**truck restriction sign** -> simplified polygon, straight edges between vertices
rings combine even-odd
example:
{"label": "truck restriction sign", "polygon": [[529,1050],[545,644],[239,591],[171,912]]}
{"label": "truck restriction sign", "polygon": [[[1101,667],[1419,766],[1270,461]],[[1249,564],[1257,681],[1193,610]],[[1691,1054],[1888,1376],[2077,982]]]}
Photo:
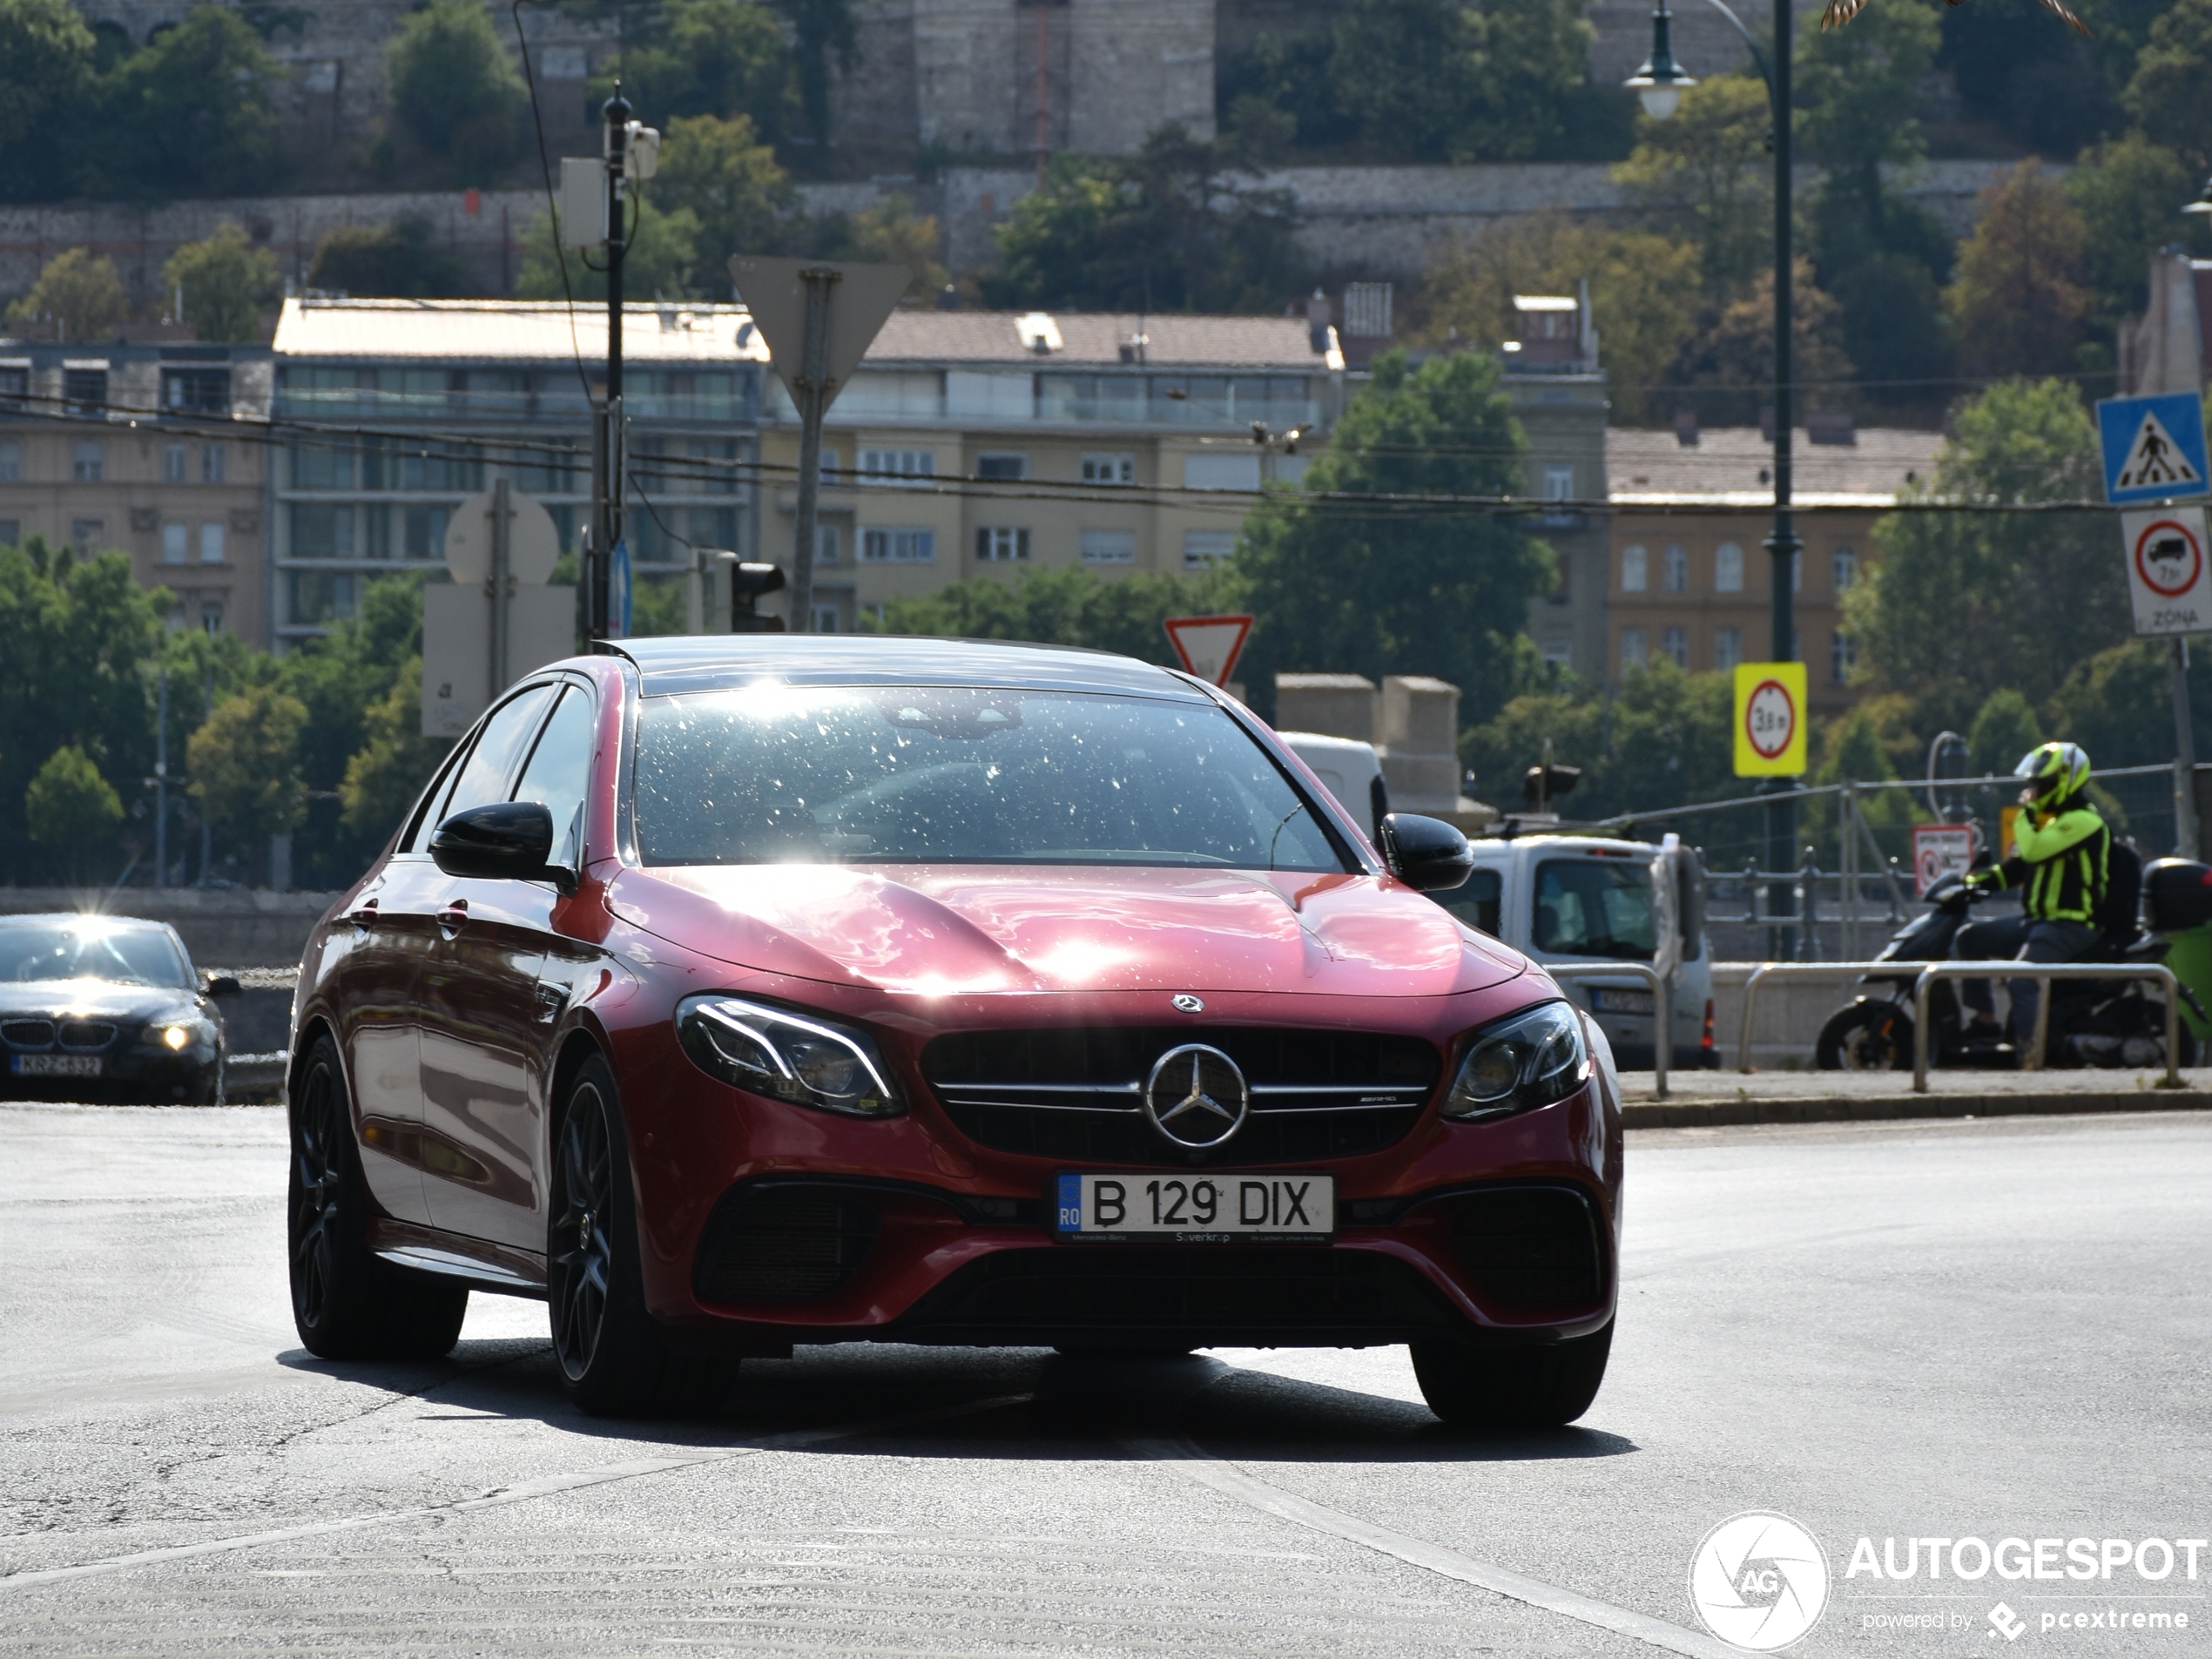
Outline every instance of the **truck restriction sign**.
{"label": "truck restriction sign", "polygon": [[2201,507],[2186,507],[2121,514],[2135,633],[2141,636],[2171,636],[2212,631],[2212,571],[2207,570],[2205,510]]}
{"label": "truck restriction sign", "polygon": [[1739,664],[1735,671],[1735,772],[1740,776],[1797,776],[1807,771],[1804,711],[1807,685],[1805,666],[1802,663]]}
{"label": "truck restriction sign", "polygon": [[1925,897],[1936,882],[1947,875],[1966,876],[1979,847],[1980,833],[1978,826],[1970,823],[1963,825],[1915,825],[1912,833],[1913,871],[1916,897]]}

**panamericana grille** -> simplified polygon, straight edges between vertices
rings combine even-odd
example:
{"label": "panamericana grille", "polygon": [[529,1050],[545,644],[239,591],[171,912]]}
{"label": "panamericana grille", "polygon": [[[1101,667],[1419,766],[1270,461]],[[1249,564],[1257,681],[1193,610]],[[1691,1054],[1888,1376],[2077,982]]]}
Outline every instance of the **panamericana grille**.
{"label": "panamericana grille", "polygon": [[1502,1307],[1550,1310],[1585,1307],[1599,1301],[1604,1290],[1598,1217],[1585,1194],[1566,1186],[1521,1185],[1476,1191],[1453,1201],[1450,1227],[1459,1258],[1482,1299]]}
{"label": "panamericana grille", "polygon": [[57,1028],[58,1042],[64,1049],[77,1050],[93,1050],[105,1048],[114,1041],[118,1028],[114,1024],[102,1022],[73,1021],[61,1023]]}
{"label": "panamericana grille", "polygon": [[696,1261],[693,1287],[702,1300],[712,1303],[807,1300],[828,1294],[846,1283],[873,1245],[881,1223],[878,1209],[848,1189],[805,1184],[740,1188],[726,1196],[707,1224]]}
{"label": "panamericana grille", "polygon": [[54,1026],[51,1021],[40,1019],[10,1021],[0,1024],[0,1038],[14,1047],[30,1049],[44,1049],[52,1045],[55,1036]]}
{"label": "panamericana grille", "polygon": [[[1157,1164],[1166,1156],[1251,1166],[1363,1155],[1388,1148],[1409,1133],[1433,1089],[1440,1066],[1435,1049],[1420,1039],[1384,1035],[1264,1028],[1180,1026],[1175,1027],[1071,1027],[952,1034],[935,1038],[923,1051],[921,1068],[948,1116],[968,1139],[997,1150],[1085,1163]],[[1169,1146],[1144,1121],[1139,1095],[1160,1055],[1186,1042],[1211,1045],[1234,1059],[1251,1090],[1251,1112],[1244,1128],[1223,1147],[1208,1154]]]}

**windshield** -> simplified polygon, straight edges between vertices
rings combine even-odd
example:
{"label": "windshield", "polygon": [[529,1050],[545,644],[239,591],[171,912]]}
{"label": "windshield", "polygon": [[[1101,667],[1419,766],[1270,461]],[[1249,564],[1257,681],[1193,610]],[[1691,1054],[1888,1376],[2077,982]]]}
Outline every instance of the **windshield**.
{"label": "windshield", "polygon": [[1649,961],[1654,957],[1656,939],[1649,867],[1635,860],[1586,858],[1547,861],[1538,865],[1533,942],[1538,952]]}
{"label": "windshield", "polygon": [[1280,771],[1227,712],[1211,705],[1096,695],[968,688],[766,688],[647,698],[638,726],[634,806],[640,853],[647,865],[705,865],[777,861],[1163,865],[1339,872],[1348,867]]}
{"label": "windshield", "polygon": [[44,922],[0,923],[0,983],[84,978],[183,989],[194,988],[190,967],[165,930],[156,927],[121,925],[91,920],[83,924]]}

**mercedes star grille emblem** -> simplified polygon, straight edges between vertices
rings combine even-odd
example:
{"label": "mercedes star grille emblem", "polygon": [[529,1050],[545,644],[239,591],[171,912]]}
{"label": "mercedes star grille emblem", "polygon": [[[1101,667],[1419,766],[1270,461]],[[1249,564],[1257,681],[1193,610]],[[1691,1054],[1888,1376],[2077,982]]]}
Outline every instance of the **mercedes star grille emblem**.
{"label": "mercedes star grille emblem", "polygon": [[1204,1001],[1199,996],[1190,994],[1178,994],[1171,999],[1172,1005],[1177,1011],[1187,1014],[1197,1014],[1204,1011]]}
{"label": "mercedes star grille emblem", "polygon": [[1142,1105],[1148,1122],[1170,1144],[1192,1151],[1208,1151],[1227,1143],[1241,1129],[1249,1112],[1250,1093],[1242,1073],[1227,1054],[1207,1045],[1188,1044],[1168,1050],[1154,1065],[1144,1089]]}

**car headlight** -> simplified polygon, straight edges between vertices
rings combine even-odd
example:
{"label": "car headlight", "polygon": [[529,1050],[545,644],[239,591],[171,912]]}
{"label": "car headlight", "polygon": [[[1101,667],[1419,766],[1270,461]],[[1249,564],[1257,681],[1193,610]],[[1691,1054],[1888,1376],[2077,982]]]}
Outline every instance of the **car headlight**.
{"label": "car headlight", "polygon": [[709,995],[687,998],[678,1006],[678,1041],[692,1061],[717,1079],[756,1094],[852,1116],[882,1117],[901,1114],[907,1109],[873,1042],[860,1031],[822,1022],[773,1007],[735,997]]}
{"label": "car headlight", "polygon": [[176,1021],[150,1024],[142,1032],[142,1041],[151,1045],[165,1049],[172,1052],[180,1052],[194,1045],[196,1042],[212,1034],[212,1029],[202,1021]]}
{"label": "car headlight", "polygon": [[1591,1059],[1580,1021],[1568,1004],[1554,1001],[1529,1008],[1475,1032],[1442,1109],[1445,1117],[1464,1121],[1501,1116],[1557,1102],[1579,1089],[1590,1076]]}

